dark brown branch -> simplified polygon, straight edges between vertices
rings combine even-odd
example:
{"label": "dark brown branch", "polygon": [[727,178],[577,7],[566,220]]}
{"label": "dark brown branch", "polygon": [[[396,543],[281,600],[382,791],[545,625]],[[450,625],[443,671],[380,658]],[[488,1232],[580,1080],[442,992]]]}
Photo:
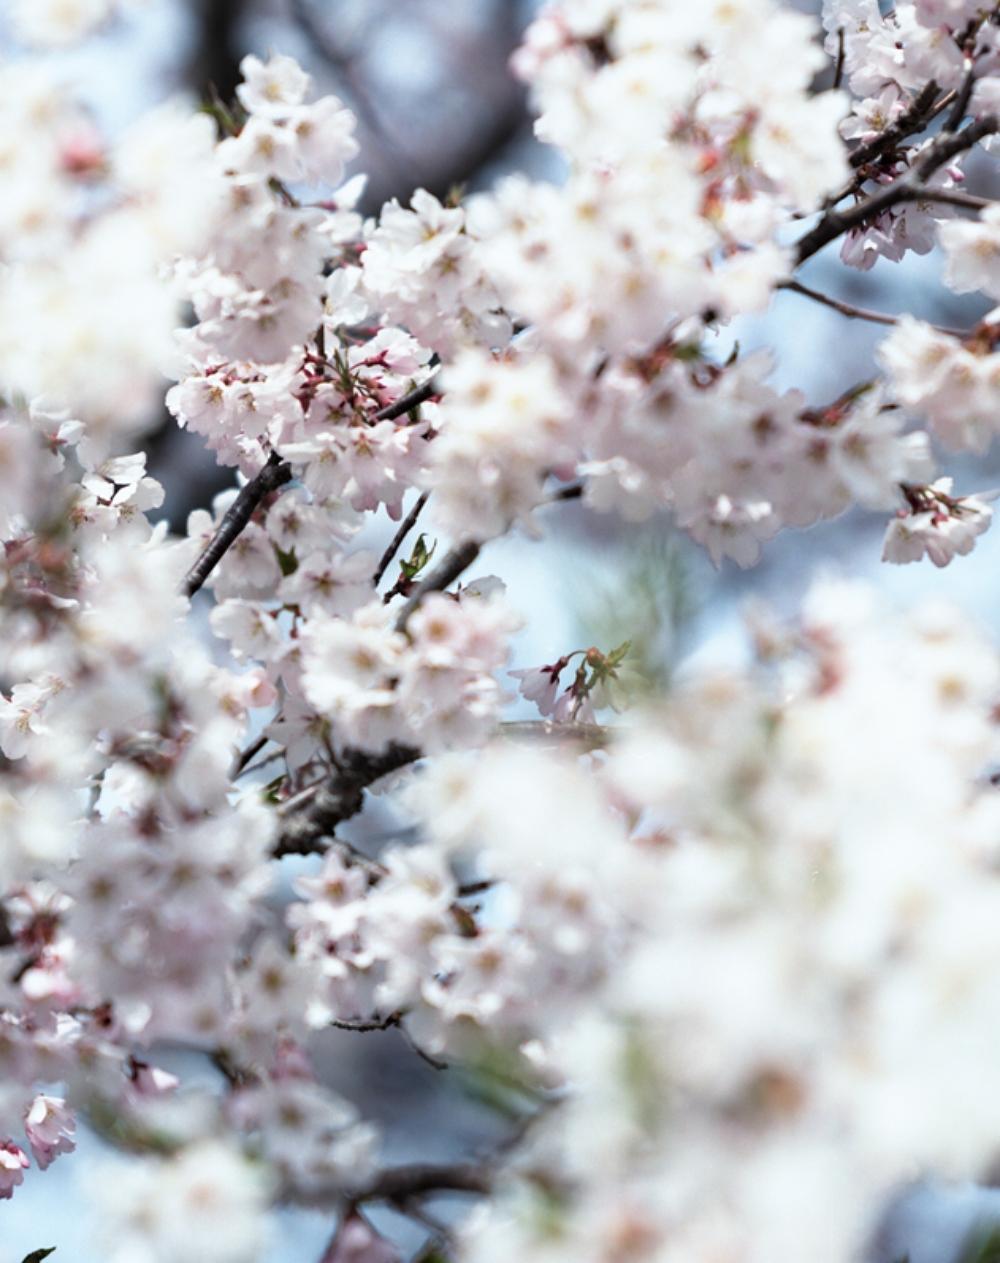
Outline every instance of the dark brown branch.
{"label": "dark brown branch", "polygon": [[[795,280],[787,280],[779,284],[777,288],[801,295],[830,308],[849,318],[858,319],[887,326],[897,325],[899,316],[879,312],[857,306],[824,294]],[[943,333],[958,337],[965,337],[965,331],[945,326],[934,325],[934,328]]]}
{"label": "dark brown branch", "polygon": [[16,937],[11,926],[8,912],[4,904],[0,902],[0,950],[12,946],[16,941]]}
{"label": "dark brown branch", "polygon": [[254,512],[267,496],[290,481],[292,477],[291,467],[273,452],[267,462],[254,478],[244,485],[234,502],[224,516],[214,536],[186,577],[183,591],[190,597],[198,591],[249,522]]}
{"label": "dark brown branch", "polygon": [[359,1033],[367,1033],[383,1031],[399,1026],[402,1015],[397,1011],[384,1018],[376,1018],[355,1020],[335,1019],[330,1022],[331,1027],[341,1030]]}
{"label": "dark brown branch", "polygon": [[420,758],[420,751],[413,747],[392,744],[382,753],[375,754],[359,750],[347,750],[339,759],[339,770],[312,797],[308,807],[288,818],[284,823],[273,851],[276,857],[292,854],[310,854],[322,849],[320,842],[333,832],[337,825],[357,814],[362,809],[365,789],[382,777],[400,769]]}
{"label": "dark brown branch", "polygon": [[413,528],[429,497],[430,492],[423,492],[404,519],[384,553],[373,577],[373,586],[378,586],[405,538]]}
{"label": "dark brown branch", "polygon": [[487,892],[495,887],[497,883],[497,879],[483,879],[468,882],[458,886],[457,895],[459,899],[469,898]]}
{"label": "dark brown branch", "polygon": [[269,737],[262,733],[258,738],[242,751],[235,759],[230,775],[232,779],[236,779],[268,743]]}
{"label": "dark brown branch", "polygon": [[[213,538],[186,577],[184,591],[190,597],[198,591],[249,522],[256,509],[269,494],[292,480],[292,467],[273,452],[267,462],[257,475],[244,486],[223,519]],[[375,413],[375,420],[393,420],[411,411],[433,396],[435,389],[433,376],[426,383]]]}
{"label": "dark brown branch", "polygon": [[855,306],[812,289],[792,279],[779,283],[778,288],[801,295],[830,308],[850,318],[859,319],[882,325],[894,325],[898,323],[898,316],[878,312]]}
{"label": "dark brown branch", "polygon": [[846,50],[845,31],[843,27],[839,27],[837,33],[837,54],[832,87],[839,90],[842,82],[846,57]]}
{"label": "dark brown branch", "polygon": [[411,391],[392,404],[386,405],[375,414],[375,420],[394,420],[412,411],[423,403],[428,401],[437,393],[436,374],[422,385]]}
{"label": "dark brown branch", "polygon": [[495,1176],[488,1166],[469,1163],[451,1164],[414,1164],[382,1171],[365,1187],[352,1195],[352,1202],[383,1201],[399,1205],[411,1198],[445,1192],[456,1192],[484,1195],[490,1192]]}
{"label": "dark brown branch", "polygon": [[943,133],[948,134],[956,132],[966,115],[976,79],[974,61],[970,61],[962,84],[957,94],[953,105],[942,127]]}
{"label": "dark brown branch", "polygon": [[849,156],[850,166],[859,168],[892,151],[905,139],[916,132],[922,131],[944,106],[942,102],[935,103],[938,91],[938,84],[932,79],[921,91],[906,111],[892,124],[876,136],[856,147]]}
{"label": "dark brown branch", "polygon": [[583,495],[585,485],[581,482],[569,484],[558,489],[549,496],[546,503],[555,503],[575,500],[580,499]]}
{"label": "dark brown branch", "polygon": [[996,132],[1000,126],[997,116],[989,115],[974,122],[962,131],[952,134],[943,134],[933,141],[906,174],[878,190],[865,200],[844,211],[828,210],[816,226],[796,244],[796,261],[799,266],[828,244],[846,233],[867,223],[900,202],[919,198],[924,192],[924,182],[953,157],[970,149],[984,137]]}

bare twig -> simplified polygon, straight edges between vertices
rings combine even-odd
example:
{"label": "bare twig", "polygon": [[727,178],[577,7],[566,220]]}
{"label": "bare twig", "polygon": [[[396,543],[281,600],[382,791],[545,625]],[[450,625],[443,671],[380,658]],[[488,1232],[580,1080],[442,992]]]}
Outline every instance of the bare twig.
{"label": "bare twig", "polygon": [[395,402],[380,409],[375,415],[375,420],[394,420],[412,411],[429,400],[438,392],[436,373],[420,386],[412,390]]}
{"label": "bare twig", "polygon": [[419,497],[401,524],[382,556],[373,578],[373,586],[378,586],[405,538],[413,528],[429,497],[430,492],[424,492]]}
{"label": "bare twig", "polygon": [[837,33],[837,56],[834,73],[833,84],[833,89],[839,89],[842,82],[846,56],[846,51],[845,32],[843,27],[839,27]]}
{"label": "bare twig", "polygon": [[896,325],[899,317],[855,306],[808,287],[795,280],[787,280],[780,283],[777,288],[801,295],[830,308],[850,318],[859,319],[882,325]]}
{"label": "bare twig", "polygon": [[237,779],[269,741],[269,737],[262,733],[258,738],[242,751],[235,759],[230,775],[230,779]]}
{"label": "bare twig", "polygon": [[962,84],[958,91],[951,109],[942,126],[942,134],[950,134],[956,132],[966,115],[975,82],[975,61],[970,58]]}
{"label": "bare twig", "polygon": [[580,482],[569,484],[554,491],[548,498],[547,503],[556,503],[574,500],[581,498],[584,491],[584,484]]}
{"label": "bare twig", "polygon": [[13,932],[6,906],[0,902],[0,949],[12,946],[16,941],[16,937]]}
{"label": "bare twig", "polygon": [[[858,319],[889,326],[897,324],[900,317],[886,313],[882,313],[859,307],[841,300],[834,298],[794,280],[787,280],[779,284],[777,288],[801,295],[830,308],[850,318]],[[967,331],[949,326],[932,325],[939,332],[961,338],[967,336]]]}
{"label": "bare twig", "polygon": [[497,883],[497,879],[482,879],[475,881],[467,882],[459,886],[457,892],[458,898],[469,898],[490,891]]}

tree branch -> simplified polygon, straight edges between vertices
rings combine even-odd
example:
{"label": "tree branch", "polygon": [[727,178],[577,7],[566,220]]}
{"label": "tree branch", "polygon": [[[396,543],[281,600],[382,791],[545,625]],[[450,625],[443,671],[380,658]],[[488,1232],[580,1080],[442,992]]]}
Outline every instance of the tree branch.
{"label": "tree branch", "polygon": [[850,166],[859,168],[895,149],[900,142],[915,132],[922,131],[952,98],[954,94],[950,94],[935,105],[935,99],[939,90],[936,82],[932,79],[924,87],[906,111],[892,124],[876,136],[856,147],[849,155]]}
{"label": "tree branch", "polygon": [[994,200],[973,195],[959,190],[939,189],[924,186],[911,189],[904,195],[903,200],[912,201],[923,201],[955,206],[971,210],[979,211],[996,204]]}
{"label": "tree branch", "polygon": [[240,491],[236,499],[224,516],[214,536],[186,577],[184,585],[184,593],[190,598],[198,591],[249,522],[254,512],[267,496],[290,481],[292,477],[291,467],[273,452],[265,465]]}
{"label": "tree branch", "polygon": [[388,1169],[377,1174],[369,1184],[352,1195],[352,1200],[355,1204],[368,1201],[384,1201],[396,1204],[402,1203],[411,1198],[443,1192],[458,1192],[481,1195],[489,1194],[495,1177],[489,1166],[470,1163],[448,1164],[415,1164]]}
{"label": "tree branch", "polygon": [[[778,284],[777,288],[801,295],[828,307],[850,318],[860,319],[883,325],[894,325],[898,323],[899,317],[862,308],[824,294],[795,280],[788,280]],[[941,325],[932,325],[937,331],[955,337],[964,338],[969,331]]]}
{"label": "tree branch", "polygon": [[339,760],[339,768],[323,787],[318,789],[305,809],[289,817],[284,823],[272,853],[277,857],[292,854],[310,854],[320,849],[318,843],[341,823],[357,814],[363,806],[365,789],[379,779],[406,766],[421,757],[421,752],[414,747],[393,744],[379,754],[354,749],[345,751]]}
{"label": "tree branch", "polygon": [[844,211],[828,210],[816,226],[796,244],[796,266],[801,265],[825,246],[845,233],[866,223],[902,201],[916,199],[925,194],[924,182],[953,157],[970,149],[984,137],[997,131],[1000,126],[1000,120],[994,115],[988,115],[974,122],[962,131],[952,134],[943,134],[933,141],[909,171],[892,183],[881,188],[863,201]]}
{"label": "tree branch", "polygon": [[423,492],[404,519],[389,545],[385,550],[373,577],[373,586],[377,588],[405,538],[413,528],[429,497],[430,492]]}
{"label": "tree branch", "polygon": [[859,319],[882,325],[896,325],[899,317],[858,307],[808,287],[795,280],[787,280],[780,283],[776,288],[801,295],[830,308],[850,318]]}
{"label": "tree branch", "polygon": [[417,587],[401,610],[396,622],[396,630],[404,632],[409,619],[429,593],[442,591],[460,576],[477,558],[481,549],[480,542],[469,540],[451,550]]}
{"label": "tree branch", "polygon": [[[206,548],[186,577],[184,591],[190,597],[198,591],[249,522],[256,509],[270,493],[292,480],[291,466],[276,453],[272,453],[267,462],[255,477],[243,487]],[[411,411],[432,397],[435,391],[433,375],[427,382],[375,413],[375,420],[393,420]]]}
{"label": "tree branch", "polygon": [[422,385],[409,392],[394,403],[385,406],[375,413],[375,420],[394,420],[412,411],[423,403],[431,399],[437,393],[437,372]]}

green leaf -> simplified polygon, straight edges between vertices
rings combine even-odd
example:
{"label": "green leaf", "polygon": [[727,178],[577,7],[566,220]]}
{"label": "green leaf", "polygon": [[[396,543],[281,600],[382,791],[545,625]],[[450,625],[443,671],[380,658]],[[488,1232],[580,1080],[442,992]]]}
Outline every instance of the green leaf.
{"label": "green leaf", "polygon": [[298,567],[298,562],[294,549],[286,552],[275,546],[275,552],[282,575],[286,577],[294,573]]}
{"label": "green leaf", "polygon": [[437,540],[429,550],[426,543],[427,536],[421,532],[415,544],[409,560],[399,562],[401,570],[406,580],[413,580],[427,565],[435,553],[437,546]]}
{"label": "green leaf", "polygon": [[606,654],[605,667],[612,668],[619,666],[631,648],[631,641],[627,640],[607,655]]}
{"label": "green leaf", "polygon": [[22,1263],[40,1263],[55,1252],[56,1247],[44,1248],[35,1251],[26,1256]]}

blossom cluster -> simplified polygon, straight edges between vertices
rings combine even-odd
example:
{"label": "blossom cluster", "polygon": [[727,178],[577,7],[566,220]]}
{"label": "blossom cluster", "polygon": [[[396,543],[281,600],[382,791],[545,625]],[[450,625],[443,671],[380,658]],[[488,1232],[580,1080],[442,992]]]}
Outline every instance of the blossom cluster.
{"label": "blossom cluster", "polygon": [[[121,1181],[94,1179],[105,1256],[115,1263],[254,1263],[270,1207],[287,1201],[347,1211],[329,1256],[389,1257],[360,1208],[384,1199],[410,1212],[434,1186],[388,1181],[379,1131],[315,1073],[310,1050],[328,1029],[395,1031],[427,1059],[503,1071],[532,1112],[508,1149],[457,1188],[494,1195],[453,1244],[464,1263],[514,1258],[759,1263],[853,1258],[890,1193],[917,1170],[970,1179],[998,1158],[994,1061],[1000,658],[957,614],[887,615],[850,584],[817,589],[798,623],[754,616],[754,660],[741,671],[684,674],[670,697],[636,710],[630,643],[557,649],[553,661],[510,669],[524,618],[479,553],[509,531],[538,537],[567,500],[632,523],[664,512],[716,562],[753,566],[773,536],[859,508],[887,519],[884,559],[948,565],[988,529],[997,491],[958,492],[940,453],[985,453],[998,428],[998,312],[961,331],[850,308],[797,282],[796,269],[837,240],[849,265],[941,247],[946,287],[1000,300],[1000,215],[962,189],[965,155],[1000,135],[1000,28],[991,7],[967,0],[826,0],[824,55],[812,20],[772,0],[562,0],[542,8],[512,62],[565,169],[557,183],[512,176],[466,200],[418,191],[366,217],[353,113],[287,56],[245,57],[236,100],[200,112],[171,101],[109,139],[70,89],[22,59],[0,81],[0,826],[0,1199],[74,1147],[78,1116],[137,1159]],[[880,374],[820,403],[771,383],[776,356],[730,346],[730,321],[763,310],[779,287],[893,327],[876,352]],[[173,535],[157,516],[166,496],[139,443],[163,404],[238,481]],[[125,13],[112,0],[11,5],[19,39],[57,45]],[[337,831],[365,809],[368,789],[401,813],[416,841],[365,854]],[[218,1071],[213,1090],[184,1083],[158,1063],[165,1045],[195,1051]],[[514,681],[543,721],[513,717]],[[833,58],[838,88],[814,89]]]}

